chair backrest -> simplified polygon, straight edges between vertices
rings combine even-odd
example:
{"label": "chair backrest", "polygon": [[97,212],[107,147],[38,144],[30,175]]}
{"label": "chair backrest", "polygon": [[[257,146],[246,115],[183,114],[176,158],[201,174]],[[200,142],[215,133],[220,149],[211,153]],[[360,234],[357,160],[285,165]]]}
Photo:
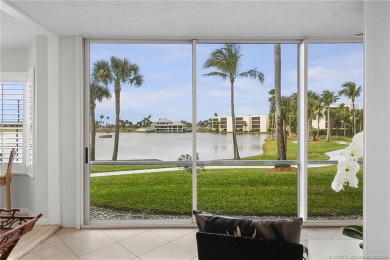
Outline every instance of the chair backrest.
{"label": "chair backrest", "polygon": [[22,224],[15,227],[4,233],[0,235],[0,259],[2,260],[7,259],[10,254],[18,242],[21,237],[28,232],[32,230],[34,226],[37,221],[42,215],[43,214],[39,214],[39,215]]}
{"label": "chair backrest", "polygon": [[11,182],[12,178],[12,167],[15,154],[15,150],[13,148],[10,153],[9,159],[7,167],[6,178],[6,183],[7,183]]}

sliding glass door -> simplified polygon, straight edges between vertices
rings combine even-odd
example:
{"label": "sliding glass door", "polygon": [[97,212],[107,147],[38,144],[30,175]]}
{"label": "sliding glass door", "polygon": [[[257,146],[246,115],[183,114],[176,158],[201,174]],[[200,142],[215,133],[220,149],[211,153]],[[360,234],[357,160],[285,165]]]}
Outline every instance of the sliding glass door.
{"label": "sliding glass door", "polygon": [[191,44],[119,44],[91,43],[90,48],[90,135],[90,215],[92,220],[106,220],[191,219],[191,175],[175,162],[183,155],[191,154],[192,139],[191,134]]}

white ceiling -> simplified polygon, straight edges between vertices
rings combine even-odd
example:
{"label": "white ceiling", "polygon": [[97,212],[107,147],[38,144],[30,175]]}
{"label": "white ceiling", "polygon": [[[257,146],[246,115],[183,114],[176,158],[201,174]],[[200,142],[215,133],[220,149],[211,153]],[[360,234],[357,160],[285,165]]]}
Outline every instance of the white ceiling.
{"label": "white ceiling", "polygon": [[[44,27],[59,35],[79,35],[87,37],[111,37],[149,39],[246,39],[253,38],[257,39],[272,38],[286,39],[290,38],[299,39],[307,37],[314,38],[337,38],[352,37],[363,32],[363,2],[358,0],[342,1],[283,1],[279,0],[269,1],[229,1],[225,0],[203,1],[176,1],[170,0],[144,1],[136,0],[120,1],[110,0],[80,1],[61,0],[49,1],[31,1],[9,0],[9,4],[27,15]],[[35,32],[22,24],[17,24],[8,16],[1,15],[1,21],[2,47],[11,44],[24,44]]]}

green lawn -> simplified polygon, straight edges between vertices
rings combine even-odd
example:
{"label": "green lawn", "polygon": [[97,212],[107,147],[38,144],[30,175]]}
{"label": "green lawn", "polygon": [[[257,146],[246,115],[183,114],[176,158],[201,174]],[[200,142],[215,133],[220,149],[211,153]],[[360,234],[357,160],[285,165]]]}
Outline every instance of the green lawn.
{"label": "green lawn", "polygon": [[[345,144],[340,144],[333,141],[329,142],[324,142],[326,141],[320,139],[319,141],[313,142],[308,142],[308,160],[327,160],[330,158],[324,153],[336,150],[343,149],[349,145]],[[277,144],[276,140],[272,140],[271,138],[268,138],[263,146],[264,153],[262,155],[247,157],[243,159],[250,160],[276,160],[277,148]],[[298,152],[298,144],[292,141],[293,140],[288,140],[287,145],[287,160],[296,160]],[[351,142],[347,138],[346,142]],[[343,139],[341,140],[338,141],[343,141]]]}
{"label": "green lawn", "polygon": [[[198,209],[223,214],[252,215],[276,215],[295,216],[297,211],[297,174],[289,172],[272,172],[267,169],[209,169],[198,173]],[[178,214],[190,214],[192,206],[192,175],[184,171],[174,171],[170,172],[141,174],[91,178],[91,205],[110,208],[122,209],[134,212],[144,212]],[[308,206],[309,216],[356,215],[362,215],[362,169],[358,174],[360,184],[358,189],[351,188],[337,193],[332,190],[330,186],[336,172],[336,165],[309,169],[308,174]],[[330,159],[323,153],[345,148],[348,144],[338,144],[334,142],[327,142],[321,140],[309,143],[309,160],[325,160]],[[150,169],[166,167],[175,167],[175,165],[91,165],[91,172],[121,171],[125,170]],[[276,142],[268,138],[263,147],[265,151],[263,155],[244,158],[252,160],[275,160],[276,148]],[[297,156],[297,144],[289,140],[287,159],[294,160]],[[340,139],[347,142],[351,139]]]}
{"label": "green lawn", "polygon": [[[224,214],[257,215],[278,215],[295,216],[297,209],[297,178],[296,173],[279,173],[269,172],[265,169],[216,169],[198,173],[198,209]],[[91,205],[103,207],[123,209],[135,212],[144,212],[182,214],[190,214],[192,205],[191,175],[183,171],[170,172],[91,178]],[[346,191],[335,193],[330,186],[336,171],[336,165],[309,169],[309,195],[308,199],[309,215],[341,215],[362,214],[362,173],[357,174],[361,183],[357,189],[350,188]]]}

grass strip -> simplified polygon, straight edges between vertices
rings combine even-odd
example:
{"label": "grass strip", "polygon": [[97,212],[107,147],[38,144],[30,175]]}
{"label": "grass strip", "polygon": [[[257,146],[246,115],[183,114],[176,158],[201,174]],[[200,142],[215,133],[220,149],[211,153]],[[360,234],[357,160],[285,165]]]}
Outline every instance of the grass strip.
{"label": "grass strip", "polygon": [[[223,214],[258,215],[278,215],[295,216],[297,211],[297,174],[289,172],[270,172],[265,169],[214,169],[198,173],[198,208],[207,211]],[[191,213],[192,193],[191,174],[184,171],[167,172],[91,178],[91,205],[102,207],[122,209],[134,212],[147,212],[163,214],[187,214]],[[308,208],[310,216],[337,215],[362,215],[362,170],[357,174],[360,182],[359,188],[348,188],[348,190],[337,193],[332,190],[330,186],[336,172],[336,165],[323,167],[310,168],[308,175]]]}

